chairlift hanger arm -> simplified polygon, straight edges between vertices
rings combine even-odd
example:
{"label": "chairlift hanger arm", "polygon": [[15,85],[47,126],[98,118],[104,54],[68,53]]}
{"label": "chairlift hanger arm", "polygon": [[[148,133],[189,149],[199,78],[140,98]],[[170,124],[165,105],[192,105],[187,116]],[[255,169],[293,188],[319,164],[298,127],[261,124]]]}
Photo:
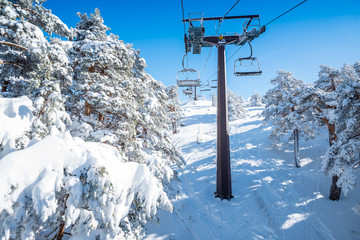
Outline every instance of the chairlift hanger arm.
{"label": "chairlift hanger arm", "polygon": [[199,21],[210,21],[217,20],[219,21],[227,19],[235,19],[252,18],[259,18],[259,15],[243,15],[241,16],[233,16],[217,17],[198,18],[187,19],[183,19],[182,22],[186,22]]}

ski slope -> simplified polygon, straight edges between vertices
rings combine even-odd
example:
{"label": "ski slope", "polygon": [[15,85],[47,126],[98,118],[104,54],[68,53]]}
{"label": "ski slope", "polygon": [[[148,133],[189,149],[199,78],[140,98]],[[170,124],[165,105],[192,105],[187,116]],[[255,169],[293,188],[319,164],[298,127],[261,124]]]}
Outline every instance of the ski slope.
{"label": "ski slope", "polygon": [[191,101],[183,104],[184,115],[180,132],[173,136],[173,142],[182,152],[187,164],[183,169],[178,169],[178,180],[171,186],[172,190],[171,200],[174,208],[173,212],[159,211],[159,223],[147,224],[147,240],[176,239],[360,239],[360,196],[359,179],[357,188],[346,196],[342,195],[339,202],[334,202],[328,199],[328,194],[331,180],[320,171],[322,158],[326,151],[328,142],[326,134],[308,142],[300,140],[300,147],[301,169],[294,168],[293,145],[287,142],[275,147],[271,146],[268,139],[271,127],[263,125],[260,116],[262,108],[248,108],[250,114],[247,118],[229,122],[231,154],[232,182],[234,198],[230,201],[214,198],[216,179],[216,108],[211,106],[211,101],[202,100],[197,102]]}

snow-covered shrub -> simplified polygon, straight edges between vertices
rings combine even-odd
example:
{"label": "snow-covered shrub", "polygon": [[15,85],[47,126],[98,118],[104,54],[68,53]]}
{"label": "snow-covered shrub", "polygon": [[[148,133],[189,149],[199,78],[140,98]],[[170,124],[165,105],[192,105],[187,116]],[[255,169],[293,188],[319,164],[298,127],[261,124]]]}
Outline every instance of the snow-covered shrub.
{"label": "snow-covered shrub", "polygon": [[94,239],[137,239],[143,235],[143,225],[149,220],[154,218],[159,207],[171,210],[172,207],[159,181],[153,176],[145,165],[134,163],[126,163],[116,149],[107,145],[98,143],[87,143],[79,139],[72,138],[69,133],[65,133],[58,137],[50,136],[26,149],[12,153],[0,160],[0,174],[3,178],[0,182],[0,239],[41,239],[52,238],[66,232],[71,233],[71,238],[77,239],[83,237]]}

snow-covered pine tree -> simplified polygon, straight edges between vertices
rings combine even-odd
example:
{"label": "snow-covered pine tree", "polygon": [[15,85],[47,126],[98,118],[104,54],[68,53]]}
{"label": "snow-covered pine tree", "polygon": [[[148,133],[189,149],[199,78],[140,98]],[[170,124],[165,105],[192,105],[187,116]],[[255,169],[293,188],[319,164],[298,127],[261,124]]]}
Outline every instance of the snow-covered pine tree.
{"label": "snow-covered pine tree", "polygon": [[[59,86],[64,80],[69,81],[69,76],[59,79],[61,70],[55,58],[60,58],[65,55],[59,55],[55,48],[55,44],[50,44],[45,38],[42,30],[50,34],[54,33],[64,36],[70,35],[70,30],[59,19],[37,2],[24,0],[12,1],[4,0],[0,2],[1,9],[0,14],[0,53],[1,69],[0,82],[2,95],[6,97],[17,97],[25,95],[34,101],[35,107],[34,115],[38,117],[34,122],[32,133],[28,136],[41,138],[53,131],[55,126],[59,131],[65,131],[64,125],[69,124],[69,117],[64,110],[63,101],[60,91]],[[43,130],[38,129],[41,126]],[[68,74],[62,73],[63,76]]]}
{"label": "snow-covered pine tree", "polygon": [[239,97],[229,89],[227,90],[228,96],[228,112],[229,120],[231,121],[239,119],[244,118],[247,116],[247,109],[244,108],[243,101],[240,100],[243,100]]}
{"label": "snow-covered pine tree", "polygon": [[325,65],[320,66],[319,76],[318,80],[314,82],[313,86],[309,86],[303,93],[301,97],[301,104],[302,110],[305,114],[315,116],[314,121],[317,121],[320,126],[326,125],[329,133],[329,143],[330,147],[336,140],[335,127],[335,112],[337,103],[336,99],[337,97],[336,90],[343,80],[339,77],[340,73],[339,70],[330,67]]}
{"label": "snow-covered pine tree", "polygon": [[[301,110],[305,116],[312,116],[307,122],[308,124],[316,122],[320,126],[326,126],[329,134],[329,143],[330,147],[335,143],[337,139],[336,130],[336,111],[338,103],[337,97],[337,89],[339,85],[344,81],[340,76],[340,71],[334,68],[324,65],[320,66],[319,76],[318,80],[314,82],[313,86],[308,86],[303,92],[301,98]],[[336,194],[331,196],[330,195],[330,199],[338,199],[340,196],[341,188],[338,188],[336,184],[339,176],[333,175],[331,191]]]}
{"label": "snow-covered pine tree", "polygon": [[263,101],[266,105],[262,115],[264,118],[264,122],[271,123],[273,127],[271,134],[269,138],[276,142],[282,137],[289,132],[293,132],[294,142],[294,149],[295,163],[296,167],[300,167],[299,160],[299,134],[300,134],[306,137],[314,137],[314,132],[317,128],[306,122],[306,116],[299,110],[299,99],[305,85],[301,80],[297,79],[289,72],[283,71],[279,71],[276,78],[272,79],[271,82],[275,87],[269,90],[263,97]]}
{"label": "snow-covered pine tree", "polygon": [[356,69],[358,63],[351,66],[346,63],[340,71],[336,71],[337,81],[340,84],[336,84],[337,102],[335,113],[336,131],[336,140],[328,150],[323,161],[323,168],[324,172],[332,177],[332,184],[330,191],[329,198],[332,200],[339,200],[342,191],[346,195],[349,191],[354,189],[355,185],[355,169],[359,167],[360,163],[360,157],[359,155],[360,149],[360,75]]}
{"label": "snow-covered pine tree", "polygon": [[[107,35],[108,27],[104,25],[98,9],[89,16],[85,14],[79,14],[81,20],[77,25],[75,31],[76,38],[72,46],[68,51],[73,63],[74,77],[73,98],[75,103],[67,109],[72,111],[75,123],[72,129],[73,134],[87,140],[103,142],[115,146],[127,156],[129,160],[147,164],[154,175],[164,181],[169,181],[173,173],[169,166],[174,163],[180,163],[179,154],[171,143],[169,131],[172,127],[172,121],[169,116],[168,109],[169,96],[167,95],[165,86],[154,79],[144,71],[146,65],[144,59],[139,56],[139,51],[133,49],[131,45],[125,44],[114,35]],[[79,107],[74,109],[74,105]]]}
{"label": "snow-covered pine tree", "polygon": [[255,91],[254,90],[254,94],[250,97],[249,104],[250,107],[257,107],[262,106],[262,96],[258,93]]}
{"label": "snow-covered pine tree", "polygon": [[[135,161],[148,166],[131,163],[126,164],[134,175],[128,179],[123,178],[116,188],[117,173],[110,175],[111,166],[104,168],[103,155],[108,156],[106,151],[96,151],[92,153],[92,146],[88,150],[78,152],[79,146],[74,147],[75,156],[64,159],[69,162],[70,168],[75,167],[74,172],[70,171],[60,162],[56,161],[53,170],[48,170],[49,162],[43,161],[46,165],[34,164],[41,169],[26,181],[33,190],[22,196],[26,199],[14,197],[5,199],[10,207],[17,206],[13,211],[0,211],[0,237],[19,239],[55,236],[60,240],[65,227],[69,227],[73,235],[90,234],[93,238],[133,239],[142,237],[144,224],[150,219],[155,219],[156,209],[163,203],[171,210],[171,205],[162,189],[160,182],[154,176],[164,182],[170,181],[174,174],[169,165],[180,162],[180,156],[170,141],[171,120],[168,115],[168,105],[169,99],[164,85],[156,81],[144,71],[146,65],[144,59],[139,57],[139,52],[126,45],[115,36],[106,34],[107,27],[102,25],[102,19],[97,11],[91,18],[83,15],[74,36],[75,42],[47,41],[41,30],[48,31],[66,29],[66,26],[57,26],[61,21],[39,5],[35,4],[31,1],[12,1],[0,0],[1,8],[0,22],[1,48],[1,65],[9,68],[1,70],[1,85],[2,95],[9,97],[27,95],[33,99],[35,107],[34,115],[40,118],[33,122],[32,136],[42,137],[52,132],[63,131],[67,120],[61,91],[70,88],[68,109],[73,110],[76,104],[80,104],[82,112],[72,111],[78,124],[85,131],[81,137],[110,144],[116,147],[120,153],[114,153],[113,164],[119,164],[118,156],[125,161]],[[67,141],[58,144],[65,147],[64,152],[72,145]],[[73,71],[76,78],[74,86],[71,85]],[[73,124],[74,133],[78,133],[80,128]],[[8,185],[5,191],[9,193],[14,186]],[[50,184],[51,189],[44,188],[44,184]],[[49,145],[58,149],[55,142]],[[34,161],[43,157],[38,155]],[[41,141],[48,141],[51,137]]]}
{"label": "snow-covered pine tree", "polygon": [[171,120],[173,133],[175,134],[179,131],[177,130],[178,128],[179,121],[181,118],[182,114],[178,92],[178,88],[175,84],[175,86],[170,86],[166,88],[166,91],[169,98],[168,103],[169,116],[170,120]]}

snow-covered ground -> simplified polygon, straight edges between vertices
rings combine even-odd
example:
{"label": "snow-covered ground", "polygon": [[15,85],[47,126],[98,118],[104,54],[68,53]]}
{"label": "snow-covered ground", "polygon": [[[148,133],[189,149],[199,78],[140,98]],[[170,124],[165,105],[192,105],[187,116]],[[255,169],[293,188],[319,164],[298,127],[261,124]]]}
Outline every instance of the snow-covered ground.
{"label": "snow-covered ground", "polygon": [[328,196],[331,180],[320,171],[322,158],[328,146],[328,138],[325,134],[311,141],[300,141],[301,169],[294,168],[293,145],[285,142],[276,148],[272,147],[269,142],[270,127],[263,125],[259,115],[263,109],[255,107],[248,109],[250,114],[247,118],[230,122],[230,139],[231,151],[232,183],[234,198],[230,201],[214,198],[216,179],[216,108],[211,106],[211,101],[202,100],[195,102],[191,101],[183,105],[184,117],[182,121],[183,126],[178,134],[174,135],[173,141],[182,152],[187,164],[182,170],[178,170],[179,181],[173,184],[173,195],[171,196],[174,210],[172,214],[161,210],[159,215],[160,224],[147,224],[147,240],[176,239],[360,239],[360,182],[358,178],[356,189],[336,202],[329,200]]}

